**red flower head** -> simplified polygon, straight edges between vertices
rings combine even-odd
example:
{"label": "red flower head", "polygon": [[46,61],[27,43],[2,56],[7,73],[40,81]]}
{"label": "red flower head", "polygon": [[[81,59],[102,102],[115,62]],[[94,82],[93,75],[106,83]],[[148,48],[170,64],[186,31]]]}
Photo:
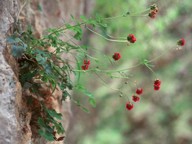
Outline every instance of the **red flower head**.
{"label": "red flower head", "polygon": [[90,65],[83,65],[81,66],[82,70],[88,70],[89,66]]}
{"label": "red flower head", "polygon": [[150,6],[150,11],[148,15],[148,16],[153,19],[157,16],[156,15],[158,12],[159,11],[157,6],[155,4]]}
{"label": "red flower head", "polygon": [[143,89],[141,88],[137,88],[136,90],[136,94],[141,95],[143,93]]}
{"label": "red flower head", "polygon": [[117,52],[115,53],[114,54],[112,57],[115,61],[119,60],[121,57],[120,53]]}
{"label": "red flower head", "polygon": [[89,67],[90,63],[90,60],[84,60],[84,65],[88,65]]}
{"label": "red flower head", "polygon": [[132,100],[135,102],[137,102],[141,99],[137,96],[133,95],[132,98]]}
{"label": "red flower head", "polygon": [[158,79],[157,78],[154,82],[154,85],[160,86],[161,85],[161,81]]}
{"label": "red flower head", "polygon": [[130,34],[127,36],[127,40],[131,43],[135,43],[136,39],[137,38],[133,35],[135,34]]}
{"label": "red flower head", "polygon": [[183,38],[181,39],[176,43],[180,46],[184,46],[185,44],[185,39]]}
{"label": "red flower head", "polygon": [[85,64],[81,66],[82,70],[88,70],[90,64],[90,60],[84,60],[83,64]]}
{"label": "red flower head", "polygon": [[151,12],[147,15],[151,18],[154,19],[156,16],[157,12],[154,10],[150,11]]}
{"label": "red flower head", "polygon": [[128,110],[132,110],[134,106],[132,103],[128,102],[126,104],[126,109]]}
{"label": "red flower head", "polygon": [[157,78],[154,82],[154,90],[156,90],[156,91],[160,89],[161,83],[162,82],[158,79]]}

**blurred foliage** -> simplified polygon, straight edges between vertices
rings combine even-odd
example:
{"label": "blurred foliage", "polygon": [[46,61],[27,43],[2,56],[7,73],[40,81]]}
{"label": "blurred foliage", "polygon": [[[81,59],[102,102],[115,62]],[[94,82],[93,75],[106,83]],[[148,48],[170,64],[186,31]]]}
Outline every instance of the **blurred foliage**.
{"label": "blurred foliage", "polygon": [[[192,35],[192,21],[191,17],[192,9],[191,0],[186,0],[182,1],[178,0],[168,0],[164,1],[158,0],[142,0],[138,1],[122,0],[96,0],[93,15],[98,14],[106,17],[124,14],[128,12],[139,12],[144,10],[152,4],[156,3],[160,9],[158,15],[154,20],[147,17],[140,16],[136,17],[124,17],[107,23],[108,28],[100,32],[116,37],[125,37],[130,33],[134,33],[138,39],[135,44],[128,47],[124,44],[116,43],[109,43],[97,36],[90,33],[86,34],[92,39],[86,43],[90,45],[89,52],[99,59],[99,63],[94,62],[98,67],[103,68],[108,67],[118,69],[123,69],[134,66],[145,59],[152,60],[153,68],[156,74],[151,73],[145,66],[141,66],[130,69],[123,74],[130,76],[129,80],[113,78],[109,79],[106,75],[94,75],[87,73],[81,75],[81,81],[87,89],[93,93],[96,99],[97,104],[96,108],[90,108],[91,113],[87,114],[80,110],[74,104],[73,109],[73,116],[67,139],[67,143],[74,144],[148,144],[192,144],[192,91],[191,87],[192,83],[191,79],[192,77],[192,43],[191,39]],[[125,109],[125,104],[134,92],[135,87],[134,82],[136,80],[139,87],[144,87],[144,94],[141,98],[140,102],[135,104],[134,109],[130,112]],[[162,86],[160,91],[154,93],[153,86],[153,80],[157,77],[162,80]],[[182,50],[176,50],[176,41],[182,37],[188,41]],[[110,62],[111,54],[118,51],[122,54],[122,59],[117,62]],[[76,93],[74,97],[78,97],[81,102],[88,105],[80,93]],[[119,97],[119,91],[113,90],[116,88],[120,89],[124,93],[123,97]]]}

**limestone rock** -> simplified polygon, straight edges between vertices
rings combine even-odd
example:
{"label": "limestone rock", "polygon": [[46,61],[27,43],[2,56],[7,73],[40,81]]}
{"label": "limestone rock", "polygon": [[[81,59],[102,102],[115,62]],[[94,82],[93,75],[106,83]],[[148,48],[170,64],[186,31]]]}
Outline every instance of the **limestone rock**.
{"label": "limestone rock", "polygon": [[0,144],[26,144],[30,142],[30,129],[23,134],[23,127],[24,125],[27,129],[27,125],[30,123],[26,121],[26,116],[23,120],[21,117],[22,116],[20,112],[23,108],[22,101],[22,93],[20,84],[11,66],[15,65],[14,59],[13,58],[10,62],[11,56],[6,45],[6,39],[7,33],[14,21],[15,14],[18,12],[18,4],[16,0],[0,0]]}

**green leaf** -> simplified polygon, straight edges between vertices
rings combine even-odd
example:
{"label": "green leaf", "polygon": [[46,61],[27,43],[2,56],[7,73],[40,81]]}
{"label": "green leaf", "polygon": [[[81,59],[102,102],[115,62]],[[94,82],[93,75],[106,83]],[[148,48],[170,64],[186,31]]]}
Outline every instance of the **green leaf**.
{"label": "green leaf", "polygon": [[13,45],[11,46],[12,50],[13,51],[11,51],[13,56],[17,58],[21,57],[24,52],[26,49],[26,47],[17,45]]}
{"label": "green leaf", "polygon": [[47,58],[43,56],[41,55],[43,54],[37,54],[35,58],[39,64],[42,64],[40,65],[45,66],[47,61]]}
{"label": "green leaf", "polygon": [[47,82],[49,81],[49,77],[44,73],[42,73],[42,75],[41,80],[46,83]]}
{"label": "green leaf", "polygon": [[74,36],[75,39],[80,40],[81,40],[83,32],[82,31],[81,27],[79,26],[75,27],[75,30],[73,30],[77,32],[76,33]]}
{"label": "green leaf", "polygon": [[33,77],[37,74],[38,71],[36,70],[28,72],[25,74],[21,75],[20,80],[23,85],[26,81],[31,81]]}
{"label": "green leaf", "polygon": [[94,98],[89,98],[89,103],[90,103],[92,107],[96,107],[96,102]]}
{"label": "green leaf", "polygon": [[45,70],[45,73],[49,75],[52,73],[52,68],[50,64],[49,63],[47,63],[44,65],[43,66]]}
{"label": "green leaf", "polygon": [[68,95],[70,98],[70,94],[65,90],[64,89],[62,96],[62,100],[65,101]]}
{"label": "green leaf", "polygon": [[98,24],[96,20],[94,19],[88,18],[90,19],[87,18],[83,15],[80,16],[80,17],[84,23],[91,25],[94,27]]}
{"label": "green leaf", "polygon": [[70,24],[66,24],[66,28],[69,29],[70,29],[75,32],[74,36],[73,37],[78,40],[81,40],[83,32],[81,27],[79,22],[78,24],[77,22],[77,25],[75,26],[71,26]]}
{"label": "green leaf", "polygon": [[56,88],[57,84],[58,83],[54,80],[56,79],[50,79],[49,81],[52,87],[53,91],[54,92]]}
{"label": "green leaf", "polygon": [[86,108],[81,106],[80,108],[81,108],[84,112],[89,113],[91,112]]}
{"label": "green leaf", "polygon": [[15,44],[21,42],[21,39],[18,38],[13,36],[9,36],[11,37],[7,37],[7,43],[11,44]]}
{"label": "green leaf", "polygon": [[98,14],[95,15],[95,20],[99,23],[103,22],[102,21],[102,17]]}
{"label": "green leaf", "polygon": [[80,18],[81,18],[83,22],[87,23],[88,19],[83,15],[81,15]]}
{"label": "green leaf", "polygon": [[50,116],[59,120],[63,119],[62,118],[62,114],[61,113],[57,113],[54,109],[46,109],[46,110],[49,115]]}
{"label": "green leaf", "polygon": [[86,88],[79,84],[77,86],[76,84],[76,89],[80,91],[86,95],[91,98],[94,98],[93,94],[86,89]]}
{"label": "green leaf", "polygon": [[45,130],[47,129],[43,128],[39,130],[38,131],[39,135],[43,137],[47,140],[50,141],[54,141],[55,140],[53,134]]}
{"label": "green leaf", "polygon": [[54,125],[56,129],[58,134],[63,134],[65,131],[62,125],[62,123],[56,122],[58,123],[54,123],[56,124]]}
{"label": "green leaf", "polygon": [[44,120],[40,117],[39,117],[37,122],[40,127],[46,127]]}

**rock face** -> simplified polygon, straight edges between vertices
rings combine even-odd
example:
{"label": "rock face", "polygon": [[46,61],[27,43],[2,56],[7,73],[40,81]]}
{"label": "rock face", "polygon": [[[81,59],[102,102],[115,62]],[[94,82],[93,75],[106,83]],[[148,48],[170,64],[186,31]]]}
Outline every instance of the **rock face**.
{"label": "rock face", "polygon": [[20,137],[19,132],[21,135],[21,128],[19,125],[19,118],[17,114],[19,113],[19,107],[18,103],[22,104],[21,103],[21,87],[15,75],[15,73],[11,67],[12,64],[14,64],[14,60],[9,65],[5,58],[9,58],[10,54],[5,50],[6,48],[6,34],[10,27],[10,26],[14,21],[15,13],[17,10],[17,1],[9,0],[0,0],[0,143],[3,144],[23,143]]}
{"label": "rock face", "polygon": [[[43,31],[50,27],[54,27],[59,26],[66,22],[70,20],[70,15],[77,17],[89,11],[89,7],[91,0],[34,0],[30,2],[26,0],[0,0],[0,144],[31,144],[29,143],[38,144],[46,144],[50,143],[55,144],[64,143],[63,141],[59,142],[46,142],[40,138],[36,138],[32,136],[32,132],[30,124],[31,119],[32,115],[23,99],[22,89],[17,77],[18,73],[17,63],[11,55],[9,48],[6,44],[6,38],[8,33],[15,22],[16,19],[20,19],[24,24],[31,24],[35,29],[37,37],[42,37]],[[62,104],[56,103],[57,110],[63,114],[63,124],[65,129],[67,129],[71,113],[70,110],[70,101],[67,101]]]}

